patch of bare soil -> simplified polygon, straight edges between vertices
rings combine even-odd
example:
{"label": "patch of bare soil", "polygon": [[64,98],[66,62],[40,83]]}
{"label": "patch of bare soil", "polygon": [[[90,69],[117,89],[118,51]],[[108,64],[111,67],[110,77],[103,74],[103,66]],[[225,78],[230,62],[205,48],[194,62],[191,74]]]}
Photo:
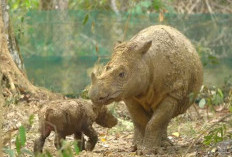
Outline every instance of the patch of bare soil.
{"label": "patch of bare soil", "polygon": [[[200,114],[200,118],[195,110],[192,106],[185,114],[181,115],[171,121],[168,129],[169,139],[173,142],[174,146],[164,149],[164,154],[155,156],[204,156],[205,147],[202,143],[203,136],[201,135],[205,130],[228,112],[223,110],[219,112],[207,114],[206,109],[201,109],[197,108]],[[89,157],[96,156],[124,157],[137,156],[135,152],[131,152],[132,147],[133,133],[133,125],[129,117],[126,107],[123,103],[119,103],[110,105],[109,108],[119,120],[118,125],[110,129],[104,128],[94,123],[94,127],[98,133],[99,137],[98,143],[96,144],[95,149],[91,152],[82,151],[79,155],[84,157],[89,156]],[[22,103],[17,105],[12,104],[4,107],[3,116],[4,122],[3,120],[4,145],[8,147],[15,148],[15,137],[18,132],[17,128],[22,125],[26,126],[27,130],[27,137],[26,148],[33,151],[33,145],[34,141],[38,136],[37,130],[38,128],[38,118],[37,114],[40,108],[35,104]],[[54,136],[54,132],[47,139],[45,144],[44,149],[50,151],[54,156],[58,156],[53,142]],[[31,115],[34,115],[34,121],[32,126],[28,125],[28,120]],[[74,137],[70,136],[67,139],[67,141],[72,141]]]}

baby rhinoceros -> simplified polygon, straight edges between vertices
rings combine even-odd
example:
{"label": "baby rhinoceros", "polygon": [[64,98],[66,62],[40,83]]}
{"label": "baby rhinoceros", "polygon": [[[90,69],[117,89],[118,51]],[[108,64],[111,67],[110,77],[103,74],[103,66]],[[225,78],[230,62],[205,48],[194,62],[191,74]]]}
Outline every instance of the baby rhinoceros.
{"label": "baby rhinoceros", "polygon": [[[96,142],[97,144],[98,137],[96,132],[92,126],[93,122],[95,122],[101,126],[111,128],[117,124],[117,119],[109,112],[105,106],[96,106],[90,102],[82,99],[77,99],[73,100],[64,100],[52,101],[43,108],[41,110],[39,114],[39,129],[40,137],[35,141],[34,146],[34,150],[35,154],[41,153],[46,139],[50,135],[51,131],[55,131],[55,137],[54,144],[57,149],[61,148],[61,140],[64,139],[68,135],[74,134],[74,138],[78,141],[79,148],[85,149],[91,151],[94,149]],[[82,137],[82,133],[86,135],[89,138],[85,147],[85,142]]]}

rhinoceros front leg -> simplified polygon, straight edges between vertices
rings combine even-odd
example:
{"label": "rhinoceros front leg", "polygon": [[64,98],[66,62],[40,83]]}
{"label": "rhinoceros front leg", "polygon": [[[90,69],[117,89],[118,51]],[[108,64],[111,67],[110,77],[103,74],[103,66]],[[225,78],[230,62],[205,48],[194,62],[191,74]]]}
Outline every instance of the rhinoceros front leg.
{"label": "rhinoceros front leg", "polygon": [[152,117],[147,124],[144,137],[143,144],[142,152],[146,154],[150,154],[159,153],[160,149],[160,146],[162,146],[162,143],[166,141],[167,137],[167,128],[168,124],[173,116],[173,114],[176,110],[177,105],[177,101],[173,98],[171,97],[167,97],[161,102],[157,108],[153,110],[153,114]]}
{"label": "rhinoceros front leg", "polygon": [[167,132],[168,122],[167,124],[163,126],[162,130],[163,130],[162,138],[161,142],[161,146],[165,147],[169,146],[173,146],[173,144],[171,140],[169,138],[168,140]]}
{"label": "rhinoceros front leg", "polygon": [[134,144],[132,151],[136,151],[138,149],[136,148],[142,147],[143,141],[145,130],[145,128],[150,118],[148,114],[145,111],[141,105],[136,101],[131,99],[132,100],[129,100],[125,101],[127,107],[134,125],[134,133],[133,146]]}

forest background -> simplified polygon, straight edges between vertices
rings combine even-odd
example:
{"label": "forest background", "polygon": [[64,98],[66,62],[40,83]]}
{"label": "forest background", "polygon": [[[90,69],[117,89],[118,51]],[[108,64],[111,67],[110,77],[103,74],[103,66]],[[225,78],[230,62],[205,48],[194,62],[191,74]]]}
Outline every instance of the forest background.
{"label": "forest background", "polygon": [[[9,30],[8,38],[11,42],[9,48],[12,57],[20,70],[25,72],[29,80],[34,84],[62,94],[70,98],[75,98],[79,97],[88,98],[87,91],[90,80],[89,76],[94,67],[100,67],[109,60],[113,46],[118,41],[124,41],[130,38],[140,30],[151,25],[158,24],[163,24],[175,27],[188,37],[194,45],[201,58],[204,68],[204,85],[198,98],[193,113],[189,112],[185,116],[190,117],[191,121],[184,121],[184,117],[177,119],[173,122],[172,129],[169,134],[178,142],[184,141],[190,136],[194,137],[187,143],[192,143],[192,148],[199,140],[206,148],[197,152],[195,146],[191,152],[215,153],[214,146],[218,143],[226,140],[231,139],[231,119],[228,118],[232,109],[232,36],[232,0],[191,0],[187,1],[175,0],[80,0],[8,0],[7,4],[2,3],[3,11],[8,12],[9,16],[3,16]],[[2,114],[7,120],[3,125],[4,134],[7,136],[4,149],[5,153],[9,154],[13,152],[17,155],[24,146],[26,141],[17,150],[17,137],[22,136],[28,132],[21,128],[21,133],[20,129],[23,119],[36,119],[32,126],[37,124],[37,119],[34,113],[30,113],[29,116],[24,114],[25,110],[14,106],[20,99],[20,95],[16,97],[9,94],[5,94],[3,88],[3,95],[5,99],[5,103],[4,107],[9,115]],[[124,113],[124,108],[114,104],[110,108],[121,121],[119,126],[113,132],[109,138],[111,138],[119,132],[123,135],[124,131],[132,133],[131,123],[128,113]],[[29,146],[24,149],[30,152],[35,132],[29,133],[27,142]],[[199,115],[204,117],[204,127],[198,128],[193,127],[189,130],[185,128],[199,124]],[[211,130],[205,131],[204,129],[214,125]],[[118,153],[117,149],[109,149],[111,152]],[[188,146],[182,153],[191,150]],[[105,135],[101,142],[107,142]],[[182,122],[184,122],[183,126],[176,127]],[[100,145],[100,150],[105,148],[104,145]],[[30,110],[33,106],[29,106],[26,110]],[[11,143],[16,145],[13,147],[9,144]],[[129,129],[124,126],[131,126]],[[13,130],[16,134],[11,134]]]}

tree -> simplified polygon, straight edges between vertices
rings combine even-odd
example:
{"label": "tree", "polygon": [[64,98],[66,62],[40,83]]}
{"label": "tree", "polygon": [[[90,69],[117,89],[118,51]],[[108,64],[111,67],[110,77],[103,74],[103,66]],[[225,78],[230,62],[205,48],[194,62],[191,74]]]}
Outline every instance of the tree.
{"label": "tree", "polygon": [[[4,101],[2,93],[2,88],[0,83],[0,128],[2,128],[2,112],[2,110],[3,112],[2,107],[4,103]],[[1,152],[2,148],[2,140],[3,142],[2,137],[2,130],[1,132],[2,129],[0,131],[0,150],[1,148],[0,152],[0,156],[2,156],[2,150]],[[2,76],[1,72],[0,75],[0,81],[2,77]]]}
{"label": "tree", "polygon": [[8,10],[7,8],[8,8],[5,0],[2,0],[2,10],[4,26],[4,30],[6,33],[5,32],[8,48],[8,49],[13,59],[17,66],[20,70],[24,70],[24,66],[22,57],[21,57],[19,49],[16,38],[14,36],[13,30],[11,26]]}
{"label": "tree", "polygon": [[43,10],[54,10],[52,9],[66,10],[68,7],[68,0],[40,0],[40,9]]}
{"label": "tree", "polygon": [[[3,96],[6,98],[22,99],[27,101],[29,102],[33,100],[45,100],[61,98],[61,95],[53,93],[45,89],[34,86],[28,79],[26,75],[23,71],[18,68],[11,56],[7,42],[7,36],[9,36],[9,32],[5,30],[6,25],[3,19],[5,19],[8,14],[4,14],[4,12],[8,10],[3,10],[3,8],[6,8],[6,2],[5,0],[1,0],[0,11],[0,44],[1,42],[0,51],[0,72],[2,76],[0,79]],[[12,38],[9,38],[10,42],[13,43],[12,40],[16,40]]]}

